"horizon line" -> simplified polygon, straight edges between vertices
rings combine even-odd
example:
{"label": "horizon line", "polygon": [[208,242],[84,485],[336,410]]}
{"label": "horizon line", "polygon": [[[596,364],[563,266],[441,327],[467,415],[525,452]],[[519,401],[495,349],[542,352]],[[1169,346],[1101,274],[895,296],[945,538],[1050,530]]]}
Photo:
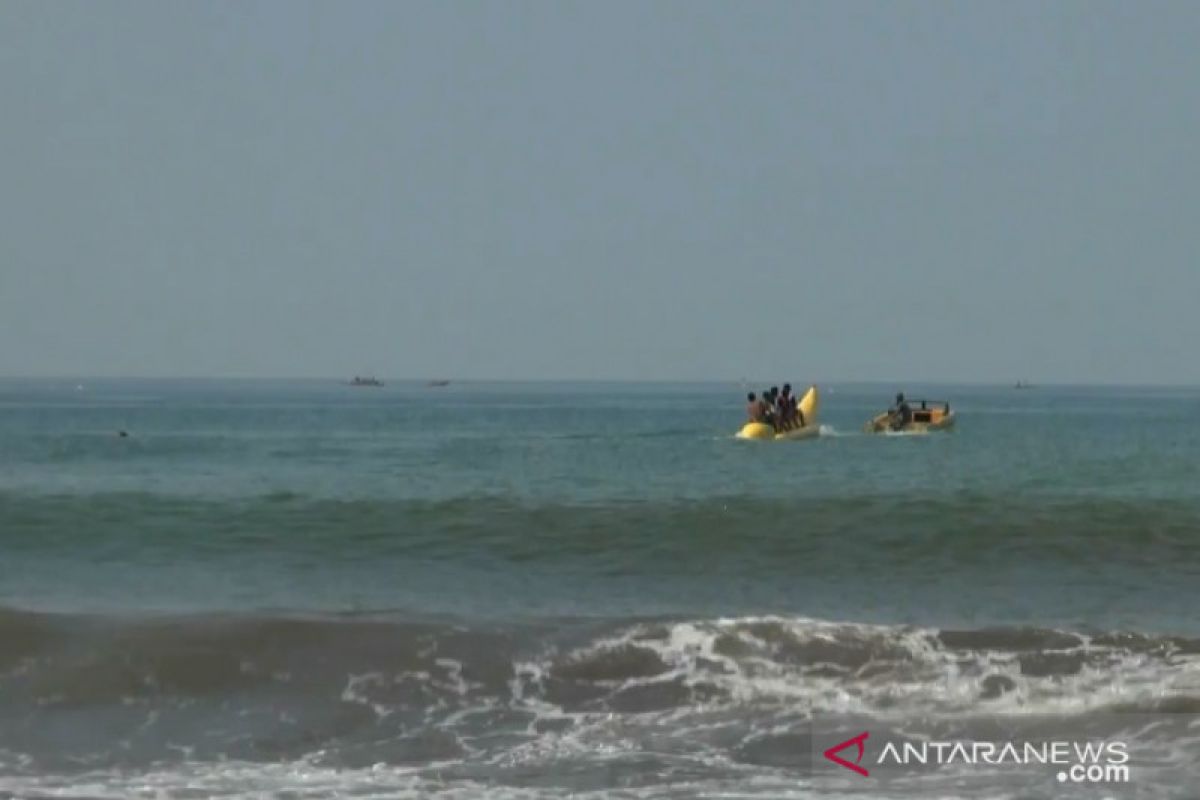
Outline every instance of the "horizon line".
{"label": "horizon line", "polygon": [[[1200,389],[1200,383],[1174,383],[1110,381],[1028,381],[1021,379],[1010,381],[984,381],[976,379],[912,378],[901,380],[885,378],[855,378],[817,381],[801,381],[795,385],[835,386],[842,385],[892,385],[899,386],[924,384],[984,388],[1017,388],[1017,382],[1023,389],[1052,388],[1136,388],[1159,389]],[[423,383],[446,381],[450,384],[561,384],[565,383],[666,385],[695,384],[748,386],[769,385],[771,381],[742,378],[669,378],[589,377],[539,377],[501,378],[485,377],[381,376],[376,373],[357,376],[375,378],[385,383]],[[286,375],[140,375],[0,374],[0,381],[129,381],[200,382],[204,381],[323,382],[349,385],[353,377]]]}

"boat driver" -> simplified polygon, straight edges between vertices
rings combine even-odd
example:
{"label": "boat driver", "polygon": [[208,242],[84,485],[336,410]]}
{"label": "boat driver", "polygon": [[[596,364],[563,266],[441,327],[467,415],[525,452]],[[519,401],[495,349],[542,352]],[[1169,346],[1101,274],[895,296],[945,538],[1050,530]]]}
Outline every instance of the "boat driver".
{"label": "boat driver", "polygon": [[911,422],[913,418],[912,411],[902,392],[896,395],[895,408],[892,413],[892,426],[893,430],[900,430]]}

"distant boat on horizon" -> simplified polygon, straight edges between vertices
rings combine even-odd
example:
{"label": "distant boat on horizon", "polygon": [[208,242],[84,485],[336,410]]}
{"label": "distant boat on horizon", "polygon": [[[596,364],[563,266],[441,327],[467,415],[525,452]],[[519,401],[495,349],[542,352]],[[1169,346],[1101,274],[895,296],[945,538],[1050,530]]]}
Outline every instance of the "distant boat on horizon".
{"label": "distant boat on horizon", "polygon": [[349,385],[357,387],[383,387],[384,383],[376,378],[369,376],[356,376],[351,380]]}
{"label": "distant boat on horizon", "polygon": [[434,388],[439,388],[447,386],[452,382],[447,379],[438,379],[436,380],[431,380],[427,382],[427,387]]}
{"label": "distant boat on horizon", "polygon": [[1014,386],[1014,388],[1019,390],[1026,389],[1031,389],[1035,388],[1034,385],[1028,382],[1018,380]]}

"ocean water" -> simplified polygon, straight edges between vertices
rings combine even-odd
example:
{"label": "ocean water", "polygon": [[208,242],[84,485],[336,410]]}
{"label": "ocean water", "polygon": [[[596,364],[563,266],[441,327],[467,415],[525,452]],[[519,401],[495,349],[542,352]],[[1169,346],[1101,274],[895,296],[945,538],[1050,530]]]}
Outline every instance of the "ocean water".
{"label": "ocean water", "polygon": [[[735,441],[746,388],[736,385],[393,383],[377,390],[319,381],[0,381],[0,797],[830,797],[883,798],[1200,797],[1200,389],[823,386],[819,439],[778,443]],[[859,720],[877,732],[915,725],[966,736],[975,724],[1038,720],[1061,732],[1127,737],[1136,753],[1129,785],[1061,785],[1045,767],[989,773],[941,769],[893,780],[862,779],[819,757]],[[900,389],[954,403],[958,429],[928,436],[864,436],[858,429]]]}

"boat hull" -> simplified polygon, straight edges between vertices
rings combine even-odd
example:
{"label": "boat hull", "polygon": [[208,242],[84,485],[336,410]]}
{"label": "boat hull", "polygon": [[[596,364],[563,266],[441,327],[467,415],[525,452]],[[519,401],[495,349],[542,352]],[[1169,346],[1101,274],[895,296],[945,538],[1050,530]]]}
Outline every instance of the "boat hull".
{"label": "boat hull", "polygon": [[928,422],[913,421],[898,428],[891,427],[891,416],[886,412],[877,415],[864,426],[864,432],[869,433],[881,434],[894,433],[921,434],[947,430],[954,427],[956,419],[956,414],[953,410],[934,421]]}

